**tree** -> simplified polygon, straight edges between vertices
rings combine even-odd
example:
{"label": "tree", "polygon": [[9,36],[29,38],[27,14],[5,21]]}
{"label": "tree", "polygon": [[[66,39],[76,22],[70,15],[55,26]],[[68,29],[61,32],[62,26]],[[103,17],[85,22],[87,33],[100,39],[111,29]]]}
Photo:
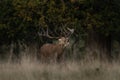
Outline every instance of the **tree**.
{"label": "tree", "polygon": [[111,49],[112,39],[114,35],[118,30],[118,32],[120,31],[119,26],[119,15],[120,9],[118,5],[115,1],[115,0],[113,1],[109,0],[103,1],[105,0],[100,1],[96,0],[89,0],[85,2],[82,5],[77,3],[79,6],[78,10],[80,10],[84,12],[83,17],[84,15],[84,18],[78,17],[81,22],[82,26],[86,31],[88,35],[87,40],[87,47],[89,54],[93,56],[94,55],[96,54],[98,56],[103,59],[103,58],[106,59],[106,58],[110,59],[112,58]]}

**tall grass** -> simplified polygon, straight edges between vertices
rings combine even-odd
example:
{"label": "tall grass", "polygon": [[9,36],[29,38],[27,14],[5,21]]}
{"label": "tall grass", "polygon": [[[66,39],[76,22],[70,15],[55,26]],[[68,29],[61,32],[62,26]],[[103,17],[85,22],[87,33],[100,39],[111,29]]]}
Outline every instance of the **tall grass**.
{"label": "tall grass", "polygon": [[[36,53],[37,51],[32,48],[28,48],[23,51],[22,49],[21,55],[22,53],[21,61],[18,63],[14,62],[16,63],[11,62],[11,57],[9,57],[13,55],[12,51],[13,51],[11,48],[10,52],[11,50],[11,54],[6,56],[8,56],[8,62],[7,59],[5,62],[1,61],[0,62],[0,80],[120,80],[120,66],[119,62],[114,62],[110,63],[106,62],[102,62],[98,60],[93,60],[89,59],[85,60],[77,60],[77,61],[73,59],[71,61],[70,59],[62,62],[60,63],[41,63],[35,59],[33,55],[28,56],[29,53]],[[33,51],[30,51],[31,50]]]}
{"label": "tall grass", "polygon": [[101,62],[96,60],[97,61],[91,61],[87,62],[83,61],[78,62],[72,61],[67,61],[63,63],[52,63],[48,64],[42,63],[38,63],[37,61],[33,61],[26,59],[25,59],[20,63],[22,64],[12,63],[1,63],[0,66],[0,80],[120,80],[120,64],[116,63],[115,62],[110,64],[108,63]]}

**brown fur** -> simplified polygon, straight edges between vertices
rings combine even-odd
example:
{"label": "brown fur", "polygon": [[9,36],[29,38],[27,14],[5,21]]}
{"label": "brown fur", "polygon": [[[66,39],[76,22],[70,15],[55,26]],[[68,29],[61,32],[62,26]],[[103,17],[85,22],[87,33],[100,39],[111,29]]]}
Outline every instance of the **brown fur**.
{"label": "brown fur", "polygon": [[[61,39],[58,43],[54,44],[45,44],[41,47],[40,51],[40,55],[38,56],[40,56],[42,61],[48,61],[46,62],[51,61],[59,61],[62,57],[64,50],[66,44],[68,43],[65,38],[61,38]],[[62,40],[62,44],[61,42]]]}

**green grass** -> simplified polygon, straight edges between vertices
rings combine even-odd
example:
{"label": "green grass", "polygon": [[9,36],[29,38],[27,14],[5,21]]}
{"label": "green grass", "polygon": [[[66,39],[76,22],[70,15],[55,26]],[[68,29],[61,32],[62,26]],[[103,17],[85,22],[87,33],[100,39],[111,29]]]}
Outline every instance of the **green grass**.
{"label": "green grass", "polygon": [[120,64],[116,63],[110,63],[112,64],[105,63],[101,63],[98,61],[85,62],[83,61],[79,62],[71,61],[66,61],[65,63],[55,64],[46,64],[34,62],[24,61],[20,64],[6,63],[1,63],[0,66],[0,80],[120,80]]}

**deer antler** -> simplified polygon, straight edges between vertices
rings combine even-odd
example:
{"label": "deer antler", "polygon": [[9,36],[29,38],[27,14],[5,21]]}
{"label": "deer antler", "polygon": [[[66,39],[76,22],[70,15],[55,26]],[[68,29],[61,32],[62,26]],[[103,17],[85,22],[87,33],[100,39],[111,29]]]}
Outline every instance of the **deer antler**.
{"label": "deer antler", "polygon": [[54,38],[58,39],[60,37],[54,37],[49,35],[48,32],[49,34],[48,28],[48,26],[46,31],[42,28],[43,33],[38,32],[39,37],[40,36],[44,36],[50,38]]}
{"label": "deer antler", "polygon": [[[63,33],[64,37],[69,37],[73,34],[74,30],[75,29],[70,29],[69,27],[65,27],[68,25],[66,23],[61,29],[60,27],[61,33],[60,35],[62,35]],[[60,36],[58,37],[54,37],[49,35],[49,30],[47,26],[46,30],[42,28],[40,29],[42,30],[41,33],[39,31],[38,34],[40,36],[44,36],[49,38],[58,39],[60,38]]]}
{"label": "deer antler", "polygon": [[68,26],[66,29],[64,27],[63,30],[65,32],[63,32],[67,38],[69,36],[72,36],[70,35],[74,33],[74,29],[70,29]]}
{"label": "deer antler", "polygon": [[66,28],[72,33],[74,33],[74,29],[70,29],[69,27]]}

